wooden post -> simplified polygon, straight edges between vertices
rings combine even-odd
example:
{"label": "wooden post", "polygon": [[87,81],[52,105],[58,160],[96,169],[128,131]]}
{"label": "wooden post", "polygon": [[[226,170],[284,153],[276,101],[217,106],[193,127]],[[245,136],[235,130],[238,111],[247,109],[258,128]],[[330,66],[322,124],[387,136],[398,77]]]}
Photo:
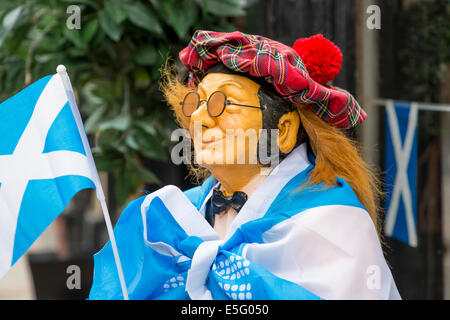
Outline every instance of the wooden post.
{"label": "wooden post", "polygon": [[367,113],[367,119],[360,127],[361,138],[363,147],[363,154],[365,161],[372,165],[377,165],[379,161],[379,125],[378,106],[372,101],[379,97],[378,81],[379,77],[378,29],[369,29],[367,25],[367,19],[371,16],[367,12],[367,8],[372,5],[376,5],[378,1],[370,0],[361,0],[356,2],[356,37],[357,57],[356,61],[357,65],[357,85],[356,89],[357,95],[357,100]]}

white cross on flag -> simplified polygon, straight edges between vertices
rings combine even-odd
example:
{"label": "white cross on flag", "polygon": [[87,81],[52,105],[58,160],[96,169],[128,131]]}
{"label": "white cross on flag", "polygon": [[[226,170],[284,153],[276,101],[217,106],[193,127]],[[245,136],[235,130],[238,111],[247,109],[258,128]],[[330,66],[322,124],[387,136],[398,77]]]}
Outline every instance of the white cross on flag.
{"label": "white cross on flag", "polygon": [[386,142],[385,165],[386,177],[385,181],[386,201],[385,206],[386,210],[385,229],[386,235],[396,238],[408,244],[413,247],[417,247],[418,243],[417,232],[417,130],[418,108],[417,104],[413,103],[394,102],[389,101],[386,106]]}
{"label": "white cross on flag", "polygon": [[84,146],[85,132],[79,130],[64,87],[62,79],[59,74],[47,76],[34,83],[12,97],[0,104],[0,278],[4,275],[9,269],[25,252],[54,219],[63,211],[67,204],[78,191],[87,188],[95,188],[98,182],[97,170],[91,166]]}

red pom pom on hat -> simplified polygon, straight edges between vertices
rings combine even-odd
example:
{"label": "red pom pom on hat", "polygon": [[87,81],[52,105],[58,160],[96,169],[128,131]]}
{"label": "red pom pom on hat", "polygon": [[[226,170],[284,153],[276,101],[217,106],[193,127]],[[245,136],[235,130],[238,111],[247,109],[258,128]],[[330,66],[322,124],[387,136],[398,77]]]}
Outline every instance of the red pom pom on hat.
{"label": "red pom pom on hat", "polygon": [[311,78],[315,81],[323,85],[325,85],[336,77],[340,70],[342,62],[342,53],[338,47],[334,43],[327,39],[321,34],[317,34],[308,38],[300,38],[296,40],[292,48],[298,53],[306,67]]}

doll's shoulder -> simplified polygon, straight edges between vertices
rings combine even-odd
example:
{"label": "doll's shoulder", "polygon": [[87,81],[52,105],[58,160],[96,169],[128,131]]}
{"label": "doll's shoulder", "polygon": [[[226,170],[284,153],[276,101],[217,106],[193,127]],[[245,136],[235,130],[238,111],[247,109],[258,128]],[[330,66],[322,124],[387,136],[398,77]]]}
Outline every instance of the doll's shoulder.
{"label": "doll's shoulder", "polygon": [[210,176],[200,185],[189,189],[182,192],[185,194],[185,195],[197,209],[198,210],[200,210],[200,208],[211,189],[214,187],[215,179],[211,176]]}
{"label": "doll's shoulder", "polygon": [[306,179],[300,179],[297,181],[294,179],[282,190],[273,203],[270,210],[274,212],[280,211],[289,212],[293,214],[296,214],[309,209],[325,206],[345,206],[358,208],[366,210],[357,197],[350,185],[343,179],[338,177],[336,179],[337,183],[332,185],[320,184],[309,184]]}

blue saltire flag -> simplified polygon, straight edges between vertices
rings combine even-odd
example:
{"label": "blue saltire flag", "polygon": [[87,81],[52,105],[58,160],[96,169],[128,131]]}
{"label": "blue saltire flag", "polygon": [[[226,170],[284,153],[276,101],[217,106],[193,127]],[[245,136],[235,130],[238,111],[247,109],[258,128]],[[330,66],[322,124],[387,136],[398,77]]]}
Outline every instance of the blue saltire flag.
{"label": "blue saltire flag", "polygon": [[386,194],[385,209],[386,214],[385,223],[385,234],[389,236],[400,240],[415,248],[418,244],[417,231],[417,133],[418,107],[416,103],[389,101],[386,106],[386,142],[385,165],[386,178],[385,189]]}
{"label": "blue saltire flag", "polygon": [[56,217],[61,213],[74,195],[81,190],[87,188],[95,188],[96,172],[88,160],[83,142],[86,138],[84,130],[80,130],[70,106],[63,82],[59,74],[47,76],[34,83],[12,97],[0,104],[0,278],[6,273]]}

